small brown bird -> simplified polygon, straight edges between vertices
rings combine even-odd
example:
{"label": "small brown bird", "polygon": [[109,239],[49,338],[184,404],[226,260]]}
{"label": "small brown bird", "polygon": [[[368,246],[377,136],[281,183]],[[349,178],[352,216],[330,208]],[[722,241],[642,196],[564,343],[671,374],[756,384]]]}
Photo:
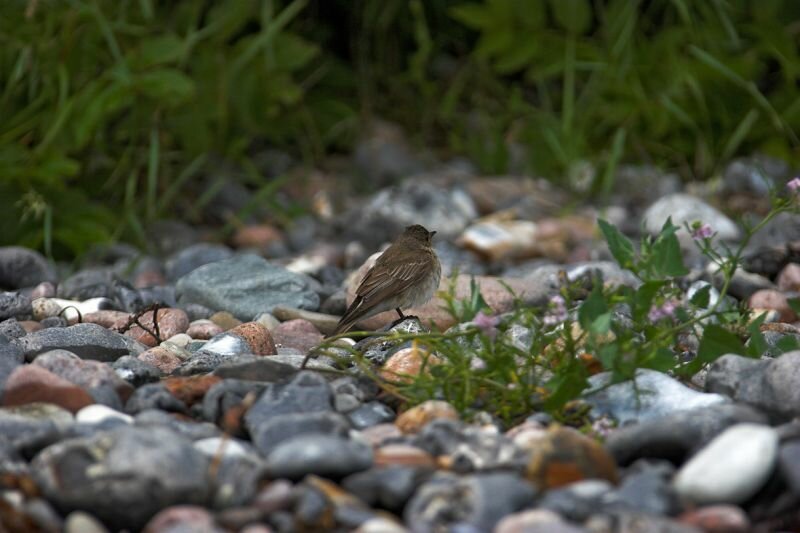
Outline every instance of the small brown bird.
{"label": "small brown bird", "polygon": [[438,288],[441,275],[441,265],[431,243],[435,231],[430,232],[421,225],[410,225],[376,261],[374,265],[367,273],[356,290],[355,298],[337,325],[334,335],[347,331],[359,320],[394,308],[401,319],[406,317],[400,309],[414,307],[426,303]]}

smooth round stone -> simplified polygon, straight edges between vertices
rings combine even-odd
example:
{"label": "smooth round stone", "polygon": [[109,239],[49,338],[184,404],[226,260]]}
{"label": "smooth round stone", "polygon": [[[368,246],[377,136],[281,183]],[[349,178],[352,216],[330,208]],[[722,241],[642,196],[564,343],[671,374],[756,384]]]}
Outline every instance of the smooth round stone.
{"label": "smooth round stone", "polygon": [[698,504],[713,503],[742,503],[755,494],[764,484],[774,469],[778,452],[778,433],[768,426],[753,424],[738,424],[725,430],[687,462],[679,471],[674,480],[674,488],[681,497]]}
{"label": "smooth round stone", "polygon": [[400,524],[384,517],[376,517],[363,522],[358,528],[354,530],[354,533],[409,533],[410,530],[407,529]]}
{"label": "smooth round stone", "polygon": [[181,348],[186,348],[190,342],[194,339],[186,333],[178,333],[168,338],[165,342],[172,344]]}
{"label": "smooth round stone", "polygon": [[750,521],[747,515],[740,507],[729,505],[712,505],[688,511],[677,517],[682,523],[700,528],[703,531],[707,533],[746,533],[752,530]]}
{"label": "smooth round stone", "polygon": [[272,331],[276,329],[281,323],[273,314],[269,313],[260,313],[253,321],[264,325],[268,330]]}
{"label": "smooth round stone", "polygon": [[435,468],[436,462],[433,456],[424,450],[418,447],[406,444],[389,444],[380,447],[375,450],[374,462],[376,466],[406,466]]}
{"label": "smooth round stone", "polygon": [[128,415],[101,404],[93,404],[79,410],[75,415],[77,422],[92,424],[98,424],[108,420],[119,420],[129,424],[133,423],[133,418]]}
{"label": "smooth round stone", "polygon": [[82,388],[37,365],[24,365],[16,368],[7,379],[3,389],[2,403],[4,407],[25,405],[37,402],[51,403],[74,413],[86,406],[94,403],[92,397]]}
{"label": "smooth round stone", "polygon": [[277,346],[296,348],[301,354],[306,354],[321,343],[325,336],[310,322],[304,319],[293,319],[282,323],[271,332]]}
{"label": "smooth round stone", "polygon": [[618,475],[615,461],[604,447],[594,440],[573,429],[554,425],[548,431],[546,436],[532,452],[526,471],[526,477],[542,490],[561,486],[584,479],[604,479],[616,484]]}
{"label": "smooth round stone", "polygon": [[678,234],[682,236],[686,236],[686,231],[683,227],[684,223],[691,223],[697,219],[710,225],[717,234],[718,238],[724,240],[734,240],[740,237],[741,231],[735,223],[721,212],[701,199],[684,193],[674,193],[660,198],[650,205],[642,216],[646,232],[652,235],[658,235],[665,221],[670,217],[673,223],[679,227]]}
{"label": "smooth round stone", "polygon": [[445,401],[437,400],[429,400],[406,411],[398,416],[395,423],[402,432],[407,434],[416,433],[422,429],[425,425],[434,420],[441,419],[459,420],[459,416],[454,407]]}
{"label": "smooth round stone", "polygon": [[183,360],[173,351],[163,346],[154,347],[138,355],[137,359],[141,362],[157,369],[164,374],[170,374],[183,364]]}
{"label": "smooth round stone", "polygon": [[195,449],[210,457],[219,457],[223,458],[232,457],[240,457],[248,455],[248,451],[246,447],[241,444],[238,440],[229,438],[217,437],[211,437],[195,441],[193,445]]}
{"label": "smooth round stone", "polygon": [[56,279],[53,268],[40,253],[30,249],[18,246],[0,247],[0,286],[13,289],[32,287],[45,281],[52,281]]}
{"label": "smooth round stone", "polygon": [[148,523],[144,530],[148,533],[174,533],[185,532],[224,533],[223,529],[215,525],[214,518],[208,510],[200,506],[184,505],[176,505],[162,510],[155,515]]}
{"label": "smooth round stone", "polygon": [[189,326],[186,333],[191,339],[208,340],[224,331],[221,327],[210,320],[206,319],[201,319],[192,321]]}
{"label": "smooth round stone", "polygon": [[98,520],[91,515],[82,511],[73,511],[66,518],[64,526],[64,533],[107,533],[108,529]]}
{"label": "smooth round stone", "polygon": [[584,529],[566,522],[557,514],[551,511],[544,509],[534,509],[508,515],[501,520],[494,529],[494,533],[581,533],[585,531]]}
{"label": "smooth round stone", "polygon": [[366,444],[344,438],[320,434],[307,434],[292,438],[281,443],[267,456],[267,471],[274,478],[300,479],[309,474],[314,474],[326,477],[342,477],[352,473],[368,469],[372,465],[373,455],[371,448]]}
{"label": "smooth round stone", "polygon": [[354,410],[347,413],[347,416],[350,420],[354,428],[358,429],[362,429],[379,424],[394,421],[396,417],[395,413],[389,406],[377,401],[373,401],[362,404]]}

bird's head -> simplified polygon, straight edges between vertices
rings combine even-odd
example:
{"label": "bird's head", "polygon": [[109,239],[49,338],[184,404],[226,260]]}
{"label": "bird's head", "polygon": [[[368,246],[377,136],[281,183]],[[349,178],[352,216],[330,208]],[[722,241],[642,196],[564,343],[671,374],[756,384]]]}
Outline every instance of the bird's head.
{"label": "bird's head", "polygon": [[424,227],[418,224],[406,226],[403,236],[405,238],[412,239],[422,243],[430,245],[432,241],[432,237],[436,234],[436,231],[429,231]]}

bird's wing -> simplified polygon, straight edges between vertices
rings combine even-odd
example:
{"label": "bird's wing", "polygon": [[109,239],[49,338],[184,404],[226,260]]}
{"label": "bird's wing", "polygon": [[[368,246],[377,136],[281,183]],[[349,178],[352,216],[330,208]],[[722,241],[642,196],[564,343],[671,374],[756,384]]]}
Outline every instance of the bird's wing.
{"label": "bird's wing", "polygon": [[375,304],[387,298],[400,293],[423,280],[431,273],[432,262],[418,257],[390,265],[382,264],[378,262],[368,273],[357,289],[356,294],[361,297],[367,302]]}

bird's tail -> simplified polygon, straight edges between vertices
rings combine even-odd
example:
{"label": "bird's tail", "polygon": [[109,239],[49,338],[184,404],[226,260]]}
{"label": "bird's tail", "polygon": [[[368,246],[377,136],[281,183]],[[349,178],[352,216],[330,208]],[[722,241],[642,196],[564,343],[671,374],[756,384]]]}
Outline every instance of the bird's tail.
{"label": "bird's tail", "polygon": [[363,317],[365,311],[362,309],[363,299],[360,297],[356,297],[339,321],[333,333],[334,336],[348,331],[359,319]]}

